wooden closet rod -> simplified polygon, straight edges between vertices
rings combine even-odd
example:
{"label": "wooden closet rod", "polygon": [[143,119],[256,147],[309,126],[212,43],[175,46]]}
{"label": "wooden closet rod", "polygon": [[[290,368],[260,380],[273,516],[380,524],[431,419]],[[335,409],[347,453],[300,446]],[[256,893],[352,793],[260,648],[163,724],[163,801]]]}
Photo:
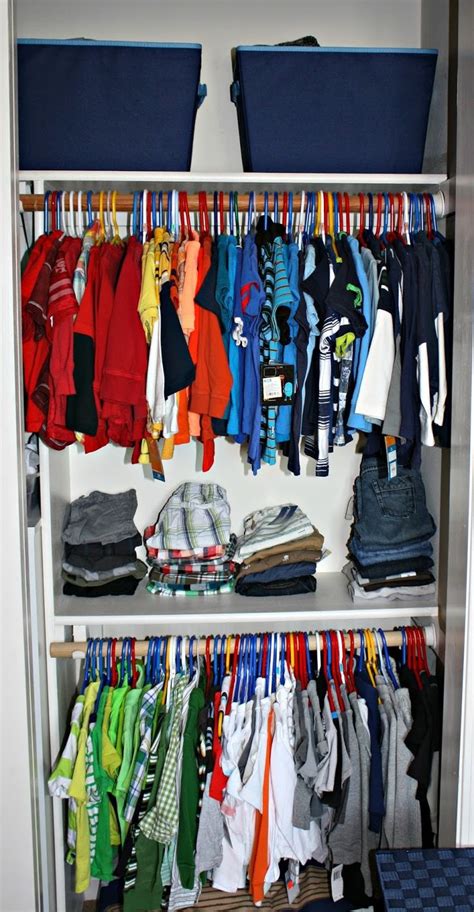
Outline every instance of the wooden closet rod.
{"label": "wooden closet rod", "polygon": [[[55,658],[70,658],[81,659],[85,657],[88,642],[51,642],[50,647],[50,657]],[[436,646],[436,631],[434,625],[430,624],[419,628],[424,634],[426,644],[429,648]],[[387,644],[391,646],[402,646],[402,634],[401,630],[384,631]],[[149,640],[135,640],[135,653],[137,657],[143,657],[147,655],[149,644]],[[193,653],[204,655],[206,648],[206,637],[198,637],[193,645]],[[316,635],[309,634],[309,646],[312,651],[317,648]],[[360,645],[360,634],[354,630],[354,643],[357,649]],[[120,657],[122,649],[122,641],[118,639],[116,647],[116,655]],[[346,648],[350,648],[350,636],[345,632],[344,639]],[[107,655],[107,639],[105,639],[102,647],[103,655]],[[231,637],[230,651],[234,652],[235,637]],[[211,639],[211,653],[212,651],[212,637]],[[188,641],[188,637],[183,638]]]}
{"label": "wooden closet rod", "polygon": [[[20,194],[19,199],[25,212],[43,211],[45,194]],[[116,200],[116,211],[121,212],[131,212],[133,209],[134,193],[117,193]],[[442,218],[445,213],[444,197],[443,192],[439,191],[433,194],[437,218]],[[187,200],[190,211],[199,211],[199,193],[187,193]],[[238,198],[239,212],[246,211],[249,204],[249,192],[239,193]],[[350,212],[360,212],[360,201],[359,194],[350,194],[349,198]],[[254,205],[258,213],[262,213],[264,206],[264,193],[259,192],[254,195]],[[296,191],[293,195],[293,214],[295,218],[299,213],[301,202],[301,193]],[[91,203],[93,212],[98,212],[100,205],[100,193],[93,193]],[[273,216],[274,191],[268,193],[268,207],[269,215]],[[214,198],[212,192],[207,192],[207,203],[210,217],[213,210]],[[229,191],[223,192],[223,211],[229,211]],[[87,194],[84,190],[82,194],[81,205],[82,212],[87,210]],[[77,213],[78,207],[78,193],[74,190],[72,198],[72,205]],[[394,210],[396,218],[398,208],[397,192],[391,194],[394,200]],[[281,217],[283,201],[283,191],[279,191],[279,212]],[[68,216],[70,206],[69,191],[65,191],[66,195],[65,203]],[[364,206],[367,216],[369,202],[367,193],[364,193]],[[377,209],[377,193],[373,192],[374,215]],[[103,208],[107,207],[107,192],[103,192]],[[167,196],[167,190],[163,194],[163,205],[166,212]],[[51,210],[52,194],[50,193],[48,199],[48,209]],[[384,210],[384,199],[382,194],[382,213]],[[342,193],[342,203],[344,209],[344,193]]]}

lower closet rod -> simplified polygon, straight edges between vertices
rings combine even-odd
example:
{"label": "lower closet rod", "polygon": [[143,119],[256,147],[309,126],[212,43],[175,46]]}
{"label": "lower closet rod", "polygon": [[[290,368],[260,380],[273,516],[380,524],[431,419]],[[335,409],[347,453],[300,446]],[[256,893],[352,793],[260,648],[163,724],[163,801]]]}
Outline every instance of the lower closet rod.
{"label": "lower closet rod", "polygon": [[[68,658],[81,659],[85,657],[88,642],[50,642],[50,657],[55,658]],[[436,628],[432,623],[418,628],[423,632],[427,647],[436,647]],[[403,642],[402,631],[398,630],[384,631],[386,640],[388,646],[402,646]],[[140,657],[146,656],[149,648],[149,640],[135,640],[135,656]],[[197,638],[192,650],[204,656],[206,648],[206,637]],[[309,634],[309,647],[312,651],[317,648],[316,634]],[[360,648],[360,636],[358,631],[354,631],[354,642],[355,648]],[[122,640],[117,640],[116,655],[120,657],[122,649]],[[344,635],[345,647],[350,648],[350,638],[346,632]],[[105,638],[102,646],[103,656],[107,655],[107,638]],[[235,637],[231,637],[230,652],[234,651]],[[184,637],[185,641],[189,641],[189,637]]]}

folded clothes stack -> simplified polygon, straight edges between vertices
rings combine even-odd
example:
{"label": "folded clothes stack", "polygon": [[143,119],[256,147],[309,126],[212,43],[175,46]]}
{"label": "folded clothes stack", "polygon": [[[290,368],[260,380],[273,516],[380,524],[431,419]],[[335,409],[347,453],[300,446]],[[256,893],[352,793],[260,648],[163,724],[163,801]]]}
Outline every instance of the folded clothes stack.
{"label": "folded clothes stack", "polygon": [[136,490],[131,490],[113,495],[95,491],[72,502],[69,506],[62,535],[64,546],[64,557],[62,566],[63,588],[64,594],[90,598],[108,595],[133,595],[140,581],[146,574],[146,565],[136,558],[136,548],[141,545],[141,537],[133,521],[137,506]]}
{"label": "folded clothes stack", "polygon": [[240,565],[236,580],[235,591],[244,596],[288,596],[313,592],[317,589],[315,576],[317,564],[322,557],[323,537],[299,507],[291,503],[254,511],[245,518],[243,535],[238,539],[235,561]]}
{"label": "folded clothes stack", "polygon": [[151,593],[169,596],[208,596],[234,591],[235,564],[233,560],[237,538],[231,534],[230,509],[225,489],[215,484],[182,483],[169,499],[159,514],[156,525],[146,528],[144,537],[150,569],[148,589]]}
{"label": "folded clothes stack", "polygon": [[433,547],[430,540],[436,531],[435,523],[427,508],[424,485],[419,471],[398,466],[396,476],[388,479],[386,462],[374,457],[362,459],[359,477],[355,480],[354,495],[354,520],[348,545],[351,561],[342,569],[349,581],[349,588],[353,598],[373,599],[383,597],[390,600],[429,596],[435,594],[435,582],[433,574]]}

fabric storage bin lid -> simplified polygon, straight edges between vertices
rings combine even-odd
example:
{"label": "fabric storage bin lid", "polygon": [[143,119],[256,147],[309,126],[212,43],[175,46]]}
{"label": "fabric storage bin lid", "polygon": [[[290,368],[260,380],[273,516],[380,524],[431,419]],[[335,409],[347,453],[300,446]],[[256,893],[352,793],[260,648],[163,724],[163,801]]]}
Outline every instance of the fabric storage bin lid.
{"label": "fabric storage bin lid", "polygon": [[206,95],[206,87],[199,84],[202,45],[104,41],[73,40],[21,39],[18,43],[18,88],[20,169],[151,170],[190,170],[196,109]]}
{"label": "fabric storage bin lid", "polygon": [[267,46],[239,46],[234,49],[234,80],[230,96],[237,106],[244,169],[249,171],[415,173],[421,170],[432,89],[438,51],[429,49]]}

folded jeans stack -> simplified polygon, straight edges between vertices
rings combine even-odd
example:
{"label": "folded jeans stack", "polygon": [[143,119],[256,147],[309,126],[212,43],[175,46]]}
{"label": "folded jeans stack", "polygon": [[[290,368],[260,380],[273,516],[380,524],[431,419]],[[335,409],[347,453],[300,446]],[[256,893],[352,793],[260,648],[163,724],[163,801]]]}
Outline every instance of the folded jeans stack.
{"label": "folded jeans stack", "polygon": [[137,497],[134,489],[118,494],[111,494],[95,491],[72,502],[69,506],[62,535],[64,554],[62,567],[63,589],[64,594],[92,598],[107,595],[133,595],[140,581],[146,574],[146,565],[136,558],[136,548],[141,545],[141,537],[133,521],[137,506]]}
{"label": "folded jeans stack", "polygon": [[216,484],[192,483],[182,483],[171,496],[159,514],[156,525],[146,528],[144,537],[150,569],[148,591],[165,596],[189,596],[193,597],[213,595],[234,591],[235,565],[233,561],[237,538],[231,534],[230,509],[225,489]]}
{"label": "folded jeans stack", "polygon": [[375,457],[362,459],[359,477],[355,480],[354,497],[354,520],[348,545],[351,559],[343,570],[349,581],[349,588],[353,598],[372,599],[382,597],[392,600],[428,596],[436,593],[433,572],[433,547],[430,540],[436,531],[435,523],[427,508],[424,485],[419,471],[398,466],[396,477],[388,479],[386,462]]}
{"label": "folded jeans stack", "polygon": [[236,580],[236,592],[245,596],[287,596],[307,593],[316,591],[316,566],[322,555],[323,537],[299,507],[293,504],[286,504],[254,511],[245,518],[243,535],[238,540],[235,561],[240,565]]}

